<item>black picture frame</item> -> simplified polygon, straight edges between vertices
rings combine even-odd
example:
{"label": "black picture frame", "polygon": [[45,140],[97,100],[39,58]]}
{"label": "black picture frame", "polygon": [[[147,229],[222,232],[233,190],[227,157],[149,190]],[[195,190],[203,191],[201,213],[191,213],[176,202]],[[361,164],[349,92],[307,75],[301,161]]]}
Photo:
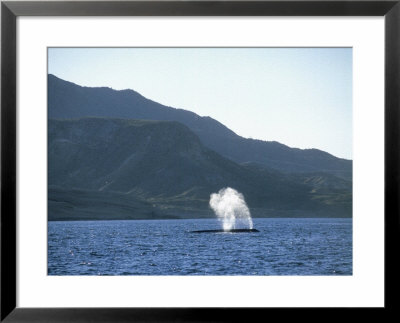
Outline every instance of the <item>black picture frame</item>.
{"label": "black picture frame", "polygon": [[[400,163],[399,134],[400,84],[400,0],[390,1],[338,1],[326,0],[304,1],[299,0],[285,1],[262,0],[258,1],[168,1],[28,1],[2,1],[1,6],[1,287],[1,322],[162,322],[208,322],[237,321],[244,315],[251,321],[265,318],[266,311],[274,311],[274,315],[278,314],[280,320],[287,318],[287,312],[291,315],[296,311],[296,319],[319,320],[318,315],[327,315],[331,318],[344,318],[332,308],[321,309],[327,311],[315,316],[304,309],[288,308],[263,309],[247,308],[97,308],[17,308],[16,303],[17,296],[16,283],[16,217],[17,203],[16,104],[16,19],[20,16],[384,16],[385,24],[385,226],[385,308],[367,309],[368,318],[384,320],[383,315],[393,315],[397,308],[397,292],[399,285],[399,275],[396,263],[399,253],[399,233],[400,229],[399,208],[399,167]],[[352,309],[347,309],[347,316]]]}

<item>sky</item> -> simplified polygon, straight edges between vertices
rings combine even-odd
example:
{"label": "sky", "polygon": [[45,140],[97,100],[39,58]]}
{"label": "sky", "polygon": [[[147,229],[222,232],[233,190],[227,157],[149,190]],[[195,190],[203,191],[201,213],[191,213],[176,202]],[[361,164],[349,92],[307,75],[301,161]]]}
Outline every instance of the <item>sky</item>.
{"label": "sky", "polygon": [[149,99],[171,107],[192,111],[201,116],[209,116],[219,121],[242,137],[278,142],[296,148],[316,148],[330,153],[339,158],[352,159],[352,48],[48,48],[48,72],[60,78],[83,86],[98,87],[109,87],[117,90],[132,89]]}

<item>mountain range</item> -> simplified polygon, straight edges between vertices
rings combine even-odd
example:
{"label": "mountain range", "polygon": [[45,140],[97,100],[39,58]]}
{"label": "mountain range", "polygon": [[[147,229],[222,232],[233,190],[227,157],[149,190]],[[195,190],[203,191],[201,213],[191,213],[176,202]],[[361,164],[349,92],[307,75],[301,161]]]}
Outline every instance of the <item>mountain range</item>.
{"label": "mountain range", "polygon": [[212,217],[212,212],[208,206],[209,195],[228,185],[244,194],[253,216],[291,216],[350,217],[352,213],[351,161],[338,158],[316,149],[305,150],[290,148],[282,144],[242,138],[219,122],[209,117],[201,117],[189,111],[167,107],[147,99],[132,90],[115,91],[109,88],[91,88],[78,86],[49,74],[48,81],[48,156],[49,220],[116,219]]}
{"label": "mountain range", "polygon": [[105,117],[148,120],[177,121],[185,125],[194,132],[205,146],[238,163],[254,162],[284,172],[316,172],[320,171],[336,175],[344,178],[351,179],[352,171],[352,161],[339,158],[320,150],[314,149],[303,149],[291,148],[275,141],[266,141],[243,138],[216,120],[209,117],[203,117],[186,110],[168,107],[148,99],[133,90],[126,90],[118,91],[104,87],[96,88],[84,87],[60,79],[53,75],[48,75],[48,118],[58,118]]}

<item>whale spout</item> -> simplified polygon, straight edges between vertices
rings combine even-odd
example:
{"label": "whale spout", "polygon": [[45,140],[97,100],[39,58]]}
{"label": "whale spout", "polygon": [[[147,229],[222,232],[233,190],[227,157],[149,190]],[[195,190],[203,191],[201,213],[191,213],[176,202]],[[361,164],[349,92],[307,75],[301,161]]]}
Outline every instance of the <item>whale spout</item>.
{"label": "whale spout", "polygon": [[191,233],[237,233],[254,232],[259,232],[259,230],[255,229],[251,228],[253,229],[237,229],[225,230],[221,229],[213,230],[201,230],[191,231]]}

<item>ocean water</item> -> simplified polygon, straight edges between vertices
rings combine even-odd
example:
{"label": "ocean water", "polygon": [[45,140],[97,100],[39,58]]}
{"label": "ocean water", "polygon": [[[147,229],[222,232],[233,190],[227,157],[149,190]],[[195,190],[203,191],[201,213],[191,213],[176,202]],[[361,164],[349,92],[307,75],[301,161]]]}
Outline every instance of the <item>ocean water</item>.
{"label": "ocean water", "polygon": [[48,222],[48,275],[55,275],[352,275],[352,220],[339,218],[309,218],[303,219],[281,218],[277,219],[265,218],[253,219],[254,227],[261,232],[239,233],[192,233],[193,230],[221,229],[221,224],[215,219],[167,220],[89,221]]}

